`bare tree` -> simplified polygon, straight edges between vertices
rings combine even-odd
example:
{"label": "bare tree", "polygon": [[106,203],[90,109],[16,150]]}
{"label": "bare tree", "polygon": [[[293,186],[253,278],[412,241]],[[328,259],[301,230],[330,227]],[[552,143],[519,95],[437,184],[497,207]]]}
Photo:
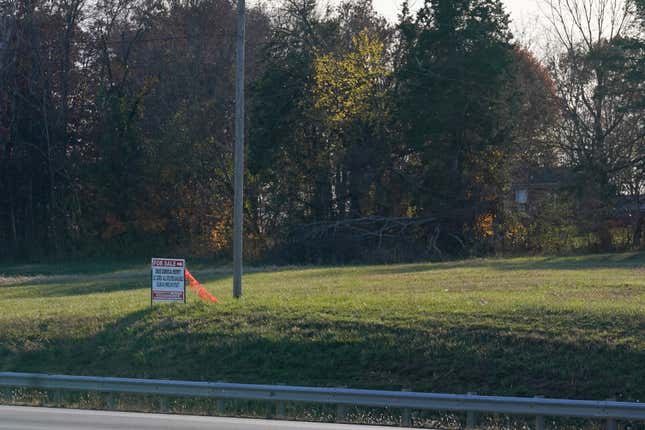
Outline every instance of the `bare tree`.
{"label": "bare tree", "polygon": [[631,5],[623,0],[546,0],[543,11],[552,34],[556,37],[562,48],[566,50],[577,50],[582,44],[584,49],[591,51],[603,40],[609,41],[628,34],[632,30],[634,22],[634,11]]}
{"label": "bare tree", "polygon": [[625,188],[621,181],[627,170],[637,168],[645,158],[643,123],[643,109],[630,109],[638,92],[634,92],[633,83],[628,78],[630,55],[635,54],[623,48],[621,41],[638,36],[634,12],[630,4],[620,0],[547,0],[546,16],[553,36],[553,45],[560,49],[553,50],[548,65],[557,85],[557,100],[561,112],[557,143],[564,158],[579,174],[580,207],[581,213],[599,237],[603,249],[612,247],[607,221],[615,211],[615,200]]}

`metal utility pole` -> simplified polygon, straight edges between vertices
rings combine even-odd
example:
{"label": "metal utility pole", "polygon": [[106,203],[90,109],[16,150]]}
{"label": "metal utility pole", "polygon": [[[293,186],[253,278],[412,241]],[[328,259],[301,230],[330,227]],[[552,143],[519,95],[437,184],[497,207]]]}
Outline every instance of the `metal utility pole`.
{"label": "metal utility pole", "polygon": [[237,32],[236,67],[236,93],[235,116],[235,139],[234,162],[234,232],[233,245],[234,261],[233,294],[234,298],[240,298],[242,293],[243,247],[243,193],[244,171],[244,79],[245,57],[245,0],[237,0]]}

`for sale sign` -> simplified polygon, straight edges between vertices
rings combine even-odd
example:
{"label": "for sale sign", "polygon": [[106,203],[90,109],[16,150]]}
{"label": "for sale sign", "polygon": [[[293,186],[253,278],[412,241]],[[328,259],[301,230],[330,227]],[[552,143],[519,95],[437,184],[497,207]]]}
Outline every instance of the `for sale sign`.
{"label": "for sale sign", "polygon": [[157,258],[152,258],[151,265],[151,302],[185,302],[185,259]]}

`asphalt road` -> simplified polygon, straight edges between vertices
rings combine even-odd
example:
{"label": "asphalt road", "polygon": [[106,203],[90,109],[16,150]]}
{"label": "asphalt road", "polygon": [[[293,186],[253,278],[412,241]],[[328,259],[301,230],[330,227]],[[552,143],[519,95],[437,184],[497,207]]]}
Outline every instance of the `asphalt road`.
{"label": "asphalt road", "polygon": [[397,428],[387,427],[335,424],[310,423],[289,421],[212,417],[119,412],[67,409],[34,407],[0,406],[0,430],[76,430],[85,429],[108,430],[189,430],[265,430],[280,429],[293,430],[297,429],[314,430],[392,430]]}

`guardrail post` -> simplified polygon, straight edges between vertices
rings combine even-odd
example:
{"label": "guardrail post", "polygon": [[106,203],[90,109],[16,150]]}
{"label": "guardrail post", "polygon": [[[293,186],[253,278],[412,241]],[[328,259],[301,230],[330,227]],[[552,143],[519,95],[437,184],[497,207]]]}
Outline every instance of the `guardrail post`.
{"label": "guardrail post", "polygon": [[411,413],[409,408],[404,408],[402,412],[401,423],[402,427],[411,427]]}
{"label": "guardrail post", "polygon": [[277,418],[284,418],[285,416],[285,402],[280,401],[276,403],[276,414]]}
{"label": "guardrail post", "polygon": [[536,430],[545,430],[545,420],[544,416],[536,416],[535,420],[535,424]]}
{"label": "guardrail post", "polygon": [[13,397],[11,387],[7,386],[5,386],[2,391],[3,393],[3,398],[8,401],[12,403],[13,401]]}
{"label": "guardrail post", "polygon": [[[536,430],[545,430],[545,420],[544,416],[539,415],[535,417],[535,424]],[[543,396],[535,396],[536,399],[543,398]]]}
{"label": "guardrail post", "polygon": [[[613,418],[608,418],[607,421],[607,430],[617,430],[617,423],[615,419]],[[610,398],[606,400],[609,401],[614,401],[617,399],[613,398]]]}
{"label": "guardrail post", "polygon": [[58,407],[62,402],[62,390],[59,389],[54,391],[54,402]]}
{"label": "guardrail post", "polygon": [[224,415],[225,411],[225,403],[223,399],[217,399],[216,403],[217,411],[219,415]]}
{"label": "guardrail post", "polygon": [[165,396],[161,396],[159,400],[159,404],[160,412],[163,413],[168,413],[168,400]]}
{"label": "guardrail post", "polygon": [[[466,424],[466,429],[474,429],[477,425],[477,415],[475,411],[467,411]],[[474,392],[469,392],[466,394],[471,395],[476,395],[476,393]]]}
{"label": "guardrail post", "polygon": [[466,429],[473,429],[476,427],[477,423],[477,417],[475,412],[473,411],[468,411],[467,414],[466,425]]}
{"label": "guardrail post", "polygon": [[116,401],[115,403],[114,393],[110,392],[107,397],[106,402],[107,407],[110,411],[111,410],[115,409]]}
{"label": "guardrail post", "polygon": [[346,420],[346,405],[342,404],[337,404],[336,409],[336,422],[345,422]]}
{"label": "guardrail post", "polygon": [[[406,427],[411,427],[411,412],[409,408],[403,408],[401,418],[401,426]],[[411,391],[409,388],[405,388],[400,391],[406,392],[410,392]]]}

